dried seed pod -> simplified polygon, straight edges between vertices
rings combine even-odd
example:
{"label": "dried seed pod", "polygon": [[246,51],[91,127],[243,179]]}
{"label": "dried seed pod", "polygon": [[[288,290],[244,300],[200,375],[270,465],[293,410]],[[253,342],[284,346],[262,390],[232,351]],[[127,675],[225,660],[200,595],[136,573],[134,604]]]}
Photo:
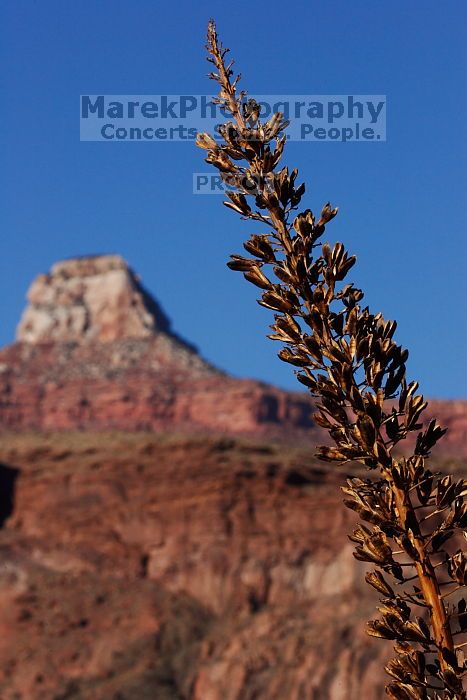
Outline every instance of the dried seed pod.
{"label": "dried seed pod", "polygon": [[365,579],[367,583],[387,597],[392,598],[394,597],[394,593],[393,589],[389,586],[382,575],[379,571],[372,571],[374,572],[369,572],[365,575]]}

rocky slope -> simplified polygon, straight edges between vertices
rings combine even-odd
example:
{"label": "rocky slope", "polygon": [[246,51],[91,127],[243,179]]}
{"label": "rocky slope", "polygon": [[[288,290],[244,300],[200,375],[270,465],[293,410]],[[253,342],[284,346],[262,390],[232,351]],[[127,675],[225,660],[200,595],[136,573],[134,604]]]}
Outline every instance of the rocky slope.
{"label": "rocky slope", "polygon": [[2,507],[7,520],[0,534],[0,697],[4,700],[255,700],[375,700],[383,697],[381,662],[388,649],[364,636],[364,625],[376,601],[363,582],[362,566],[353,559],[346,533],[352,528],[353,515],[340,504],[339,474],[314,463],[308,451],[237,440],[173,436],[64,434],[60,435],[4,435],[0,450],[2,484],[9,483],[14,509]]}

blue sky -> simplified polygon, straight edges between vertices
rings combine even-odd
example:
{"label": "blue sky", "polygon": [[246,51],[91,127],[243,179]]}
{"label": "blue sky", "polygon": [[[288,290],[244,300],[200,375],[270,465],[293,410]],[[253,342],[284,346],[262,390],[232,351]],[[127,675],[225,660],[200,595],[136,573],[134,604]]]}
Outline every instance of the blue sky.
{"label": "blue sky", "polygon": [[465,397],[465,206],[466,179],[465,136],[466,3],[460,0],[372,1],[267,2],[259,20],[250,3],[187,2],[165,3],[142,0],[40,0],[3,0],[0,12],[2,183],[0,259],[1,345],[12,341],[30,279],[59,259],[80,254],[116,252],[125,256],[173,319],[176,330],[200,347],[205,357],[238,376],[256,377],[291,389],[299,386],[290,370],[275,357],[278,346],[265,338],[271,316],[254,302],[256,290],[224,266],[231,252],[241,252],[242,241],[252,229],[221,205],[221,197],[192,195],[192,172],[208,169],[192,142],[124,143],[79,142],[79,94],[202,94],[212,90],[204,57],[205,24],[214,15],[224,43],[231,47],[246,88],[253,94],[387,94],[387,141],[383,143],[289,143],[285,160],[291,167],[298,166],[308,188],[303,204],[317,211],[329,198],[341,211],[326,233],[329,240],[342,240],[359,259],[351,278],[364,289],[371,308],[399,321],[397,340],[410,349],[409,374],[419,380],[426,395],[436,397]]}

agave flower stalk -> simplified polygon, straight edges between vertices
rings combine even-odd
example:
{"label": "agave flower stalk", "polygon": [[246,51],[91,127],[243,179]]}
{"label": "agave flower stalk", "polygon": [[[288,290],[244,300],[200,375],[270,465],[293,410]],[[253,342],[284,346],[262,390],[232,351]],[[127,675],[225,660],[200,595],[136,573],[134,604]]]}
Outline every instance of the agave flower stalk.
{"label": "agave flower stalk", "polygon": [[[356,260],[341,243],[319,243],[327,225],[338,212],[328,202],[316,218],[310,209],[297,211],[306,187],[296,182],[298,171],[279,167],[286,143],[285,130],[288,124],[280,112],[263,122],[259,104],[237,88],[241,75],[235,75],[211,20],[207,40],[208,59],[215,67],[210,75],[221,87],[216,100],[232,118],[220,127],[221,141],[208,134],[198,134],[197,144],[208,152],[206,161],[216,167],[229,186],[227,206],[245,219],[259,223],[265,231],[251,235],[243,245],[251,257],[233,255],[227,265],[262,290],[259,304],[275,312],[270,338],[283,344],[278,357],[296,368],[297,378],[317,400],[316,422],[328,431],[334,445],[319,447],[318,457],[337,464],[360,463],[368,470],[369,478],[350,478],[345,489],[345,505],[357,512],[362,522],[349,538],[355,543],[355,557],[376,567],[365,575],[366,581],[381,594],[380,617],[368,623],[368,634],[395,642],[396,657],[385,666],[391,679],[385,690],[393,700],[466,699],[462,681],[467,669],[462,649],[467,628],[466,601],[461,595],[467,583],[467,556],[459,543],[465,543],[467,519],[467,481],[429,471],[427,464],[433,447],[445,432],[434,419],[425,428],[419,420],[427,405],[415,382],[406,380],[407,351],[394,341],[396,323],[362,305],[363,291],[345,280]],[[411,434],[416,434],[415,447],[409,457],[396,456],[395,448]]]}

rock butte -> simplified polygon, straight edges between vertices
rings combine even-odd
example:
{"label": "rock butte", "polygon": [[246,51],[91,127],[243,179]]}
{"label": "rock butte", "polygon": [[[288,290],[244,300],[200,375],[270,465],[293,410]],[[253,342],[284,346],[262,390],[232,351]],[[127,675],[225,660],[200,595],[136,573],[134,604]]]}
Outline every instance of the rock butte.
{"label": "rock butte", "polygon": [[203,360],[193,346],[172,332],[170,321],[156,301],[144,290],[137,277],[119,255],[109,255],[70,259],[54,265],[49,274],[38,276],[29,289],[27,306],[18,327],[16,343],[0,351],[0,427],[11,429],[79,429],[165,430],[176,427],[203,430],[218,430],[238,433],[295,431],[313,427],[311,419],[312,403],[304,393],[285,392],[259,382],[235,380]]}
{"label": "rock butte", "polygon": [[[165,313],[123,259],[116,254],[75,258],[56,263],[48,274],[38,275],[27,292],[29,302],[19,323],[16,343],[0,350],[0,429],[89,429],[154,430],[183,429],[260,435],[304,441],[314,445],[326,438],[312,420],[314,403],[306,393],[284,391],[257,381],[234,379],[206,362],[192,345],[175,334]],[[435,415],[450,430],[438,447],[438,454],[467,455],[467,402],[431,402],[427,416]]]}

